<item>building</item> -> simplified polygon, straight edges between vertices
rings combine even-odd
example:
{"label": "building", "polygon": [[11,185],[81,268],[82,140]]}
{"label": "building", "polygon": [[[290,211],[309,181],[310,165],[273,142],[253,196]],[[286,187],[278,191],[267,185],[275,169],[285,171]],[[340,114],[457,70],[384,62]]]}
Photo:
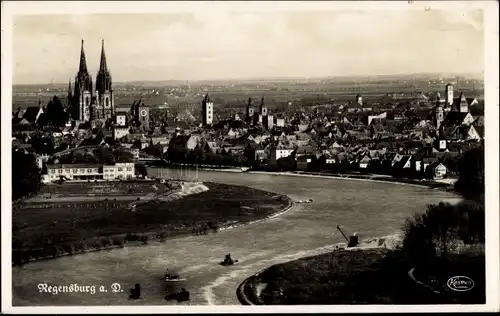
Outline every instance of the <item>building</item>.
{"label": "building", "polygon": [[255,110],[252,104],[252,99],[250,96],[248,99],[246,110],[246,122],[249,124],[253,124],[253,119],[255,114]]}
{"label": "building", "polygon": [[442,103],[439,98],[439,95],[437,98],[435,110],[435,124],[438,130],[439,130],[444,119],[444,113]]}
{"label": "building", "polygon": [[102,165],[98,164],[56,164],[52,165],[47,165],[47,170],[48,182],[55,181],[60,179],[69,180],[96,180],[103,179],[102,170]]}
{"label": "building", "polygon": [[121,138],[130,134],[130,130],[128,126],[124,126],[116,125],[114,126],[113,127],[113,139],[117,140]]}
{"label": "building", "polygon": [[113,165],[104,165],[102,168],[102,172],[103,178],[104,180],[127,179],[132,179],[135,175],[135,168],[134,163],[117,163]]}
{"label": "building", "polygon": [[448,83],[445,87],[445,106],[447,111],[451,110],[452,107],[454,102],[454,89],[453,85],[449,84]]}
{"label": "building", "polygon": [[114,99],[111,76],[107,66],[103,40],[102,45],[100,66],[96,80],[96,90],[94,94],[91,74],[87,70],[86,58],[84,48],[84,42],[82,39],[81,44],[81,52],[78,72],[75,78],[73,94],[71,91],[71,81],[69,82],[68,101],[70,113],[73,119],[80,121],[94,121],[99,120],[104,122],[108,119],[112,119],[114,115]]}
{"label": "building", "polygon": [[202,122],[203,126],[208,126],[213,124],[213,103],[209,96],[208,92],[204,98],[202,102]]}
{"label": "building", "polygon": [[276,165],[278,160],[289,156],[294,152],[294,148],[291,146],[277,145],[279,146],[271,147],[270,150],[270,164],[275,165]]}
{"label": "building", "polygon": [[276,118],[276,126],[279,127],[284,127],[285,125],[285,119],[283,118]]}
{"label": "building", "polygon": [[127,126],[127,113],[125,112],[116,112],[115,120],[115,124],[118,126]]}
{"label": "building", "polygon": [[97,98],[96,107],[97,115],[105,119],[105,120],[112,119],[114,114],[114,96],[112,88],[112,79],[110,73],[108,69],[107,64],[104,46],[104,40],[102,40],[102,44],[100,62],[100,67],[98,73],[96,77],[96,90]]}
{"label": "building", "polygon": [[150,109],[142,100],[138,100],[140,101],[133,105],[133,113],[137,126],[141,128],[147,132],[150,128]]}
{"label": "building", "polygon": [[268,115],[268,111],[267,106],[266,106],[264,101],[264,97],[261,98],[260,111],[260,115],[261,113],[262,117],[266,117]]}
{"label": "building", "polygon": [[113,165],[91,164],[61,164],[47,165],[47,174],[42,176],[42,182],[48,183],[62,179],[70,181],[74,181],[78,180],[82,181],[91,180],[104,180],[127,179],[132,179],[135,175],[135,170],[134,163],[117,163]]}

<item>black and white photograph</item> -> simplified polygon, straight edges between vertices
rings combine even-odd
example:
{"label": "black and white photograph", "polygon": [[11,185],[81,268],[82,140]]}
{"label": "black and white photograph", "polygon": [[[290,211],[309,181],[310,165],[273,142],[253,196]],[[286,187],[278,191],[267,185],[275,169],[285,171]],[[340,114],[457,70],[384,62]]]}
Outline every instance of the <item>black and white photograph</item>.
{"label": "black and white photograph", "polygon": [[132,313],[153,311],[165,313],[245,311],[252,312],[499,311],[498,96],[498,1],[439,1],[207,2],[2,1],[2,313]]}

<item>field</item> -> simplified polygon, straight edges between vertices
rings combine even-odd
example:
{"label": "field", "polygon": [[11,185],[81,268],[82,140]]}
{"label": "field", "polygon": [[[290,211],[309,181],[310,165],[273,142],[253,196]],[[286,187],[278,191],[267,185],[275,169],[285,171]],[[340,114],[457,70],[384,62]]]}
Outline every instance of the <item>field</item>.
{"label": "field", "polygon": [[[64,202],[27,203],[13,211],[13,263],[20,263],[37,259],[113,247],[120,247],[129,242],[139,242],[146,243],[153,239],[161,241],[171,237],[193,234],[205,234],[216,231],[222,226],[237,222],[241,223],[261,218],[278,211],[287,205],[288,201],[269,192],[237,186],[208,183],[209,191],[190,195],[168,202],[153,200],[146,201],[132,208],[128,202],[114,201],[111,196],[105,200],[78,203]],[[77,194],[75,187],[63,185],[58,193]]]}
{"label": "field", "polygon": [[[174,111],[180,111],[186,108],[195,113],[199,112],[203,95],[208,92],[213,99],[216,112],[224,108],[244,108],[249,96],[253,98],[255,105],[259,104],[262,96],[266,99],[266,105],[272,110],[278,108],[282,110],[289,100],[300,106],[300,100],[304,99],[325,102],[333,99],[337,101],[353,100],[357,93],[362,93],[366,101],[377,100],[386,93],[407,94],[418,92],[432,93],[439,92],[443,93],[446,83],[456,81],[456,78],[443,78],[443,83],[436,77],[394,76],[396,77],[380,78],[353,79],[341,78],[309,80],[258,80],[243,82],[226,82],[198,83],[194,82],[178,84],[166,83],[138,83],[126,85],[115,84],[115,99],[116,107],[130,108],[133,102],[142,97],[145,103],[153,107],[166,104]],[[55,93],[65,102],[67,84],[57,86],[43,85],[13,86],[13,109],[20,107],[36,106],[39,97],[45,104]],[[484,89],[482,80],[462,79],[457,84],[456,89],[465,92],[467,96],[472,95],[481,98]],[[45,88],[50,86],[51,91],[47,92]]]}
{"label": "field", "polygon": [[[267,284],[259,297],[254,294],[247,288],[244,293],[251,296],[261,304],[297,305],[302,304],[450,304],[454,303],[471,304],[485,304],[485,266],[484,257],[478,257],[456,256],[445,262],[429,262],[427,267],[417,267],[416,271],[420,271],[417,279],[422,280],[430,279],[426,276],[432,275],[433,283],[441,294],[434,293],[429,289],[416,283],[408,277],[408,271],[415,266],[405,260],[404,255],[399,250],[391,251],[382,249],[349,251],[341,250],[318,256],[305,258],[273,266],[259,276],[259,282]],[[454,292],[447,288],[446,282],[451,276],[466,275],[475,280],[476,285],[472,290],[465,292]]]}
{"label": "field", "polygon": [[125,197],[129,199],[134,199],[141,196],[153,196],[159,194],[165,194],[172,190],[174,183],[162,184],[158,182],[154,182],[146,181],[142,182],[138,181],[122,182],[98,182],[64,183],[60,185],[54,184],[42,186],[38,196],[30,200],[30,202],[49,202],[55,200],[64,200],[68,201],[81,200],[83,196],[85,201],[88,198],[103,200],[107,198],[111,200],[115,198],[119,199]]}

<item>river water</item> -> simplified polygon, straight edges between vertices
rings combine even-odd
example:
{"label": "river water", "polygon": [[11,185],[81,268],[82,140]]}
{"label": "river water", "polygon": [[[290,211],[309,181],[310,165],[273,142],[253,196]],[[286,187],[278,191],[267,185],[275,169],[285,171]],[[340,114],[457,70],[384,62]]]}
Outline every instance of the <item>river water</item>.
{"label": "river water", "polygon": [[[13,306],[125,305],[161,305],[170,304],[197,305],[214,305],[239,304],[235,293],[238,286],[245,278],[273,264],[330,251],[335,244],[345,241],[335,228],[338,223],[350,233],[357,232],[361,240],[374,237],[391,235],[399,231],[406,218],[415,212],[425,210],[426,205],[445,200],[457,200],[456,196],[442,191],[400,184],[285,176],[263,174],[198,171],[198,180],[248,186],[287,195],[296,200],[314,199],[314,203],[297,205],[290,211],[280,216],[257,223],[203,236],[194,236],[169,240],[164,243],[153,243],[146,246],[130,247],[30,263],[12,270]],[[41,283],[58,286],[74,284],[96,286],[96,293],[40,293],[37,286]],[[182,286],[191,292],[191,301],[180,303],[163,300],[166,294],[179,290]],[[180,273],[186,281],[175,283],[165,283],[159,280],[167,268]],[[129,289],[136,283],[141,283],[142,300],[128,300]],[[218,264],[228,252],[241,263],[231,267],[223,267]],[[165,170],[149,169],[149,175],[166,175]],[[114,293],[109,286],[117,282],[123,291]],[[99,285],[105,286],[108,292],[99,292]]]}

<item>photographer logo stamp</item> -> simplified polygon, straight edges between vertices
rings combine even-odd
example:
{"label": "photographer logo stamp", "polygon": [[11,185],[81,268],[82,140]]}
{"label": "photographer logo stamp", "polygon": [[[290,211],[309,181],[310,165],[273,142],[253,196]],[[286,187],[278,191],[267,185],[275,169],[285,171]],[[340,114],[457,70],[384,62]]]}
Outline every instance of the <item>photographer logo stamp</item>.
{"label": "photographer logo stamp", "polygon": [[466,276],[455,276],[448,279],[447,284],[447,285],[451,290],[456,291],[463,292],[471,290],[475,285],[474,281],[470,278]]}

